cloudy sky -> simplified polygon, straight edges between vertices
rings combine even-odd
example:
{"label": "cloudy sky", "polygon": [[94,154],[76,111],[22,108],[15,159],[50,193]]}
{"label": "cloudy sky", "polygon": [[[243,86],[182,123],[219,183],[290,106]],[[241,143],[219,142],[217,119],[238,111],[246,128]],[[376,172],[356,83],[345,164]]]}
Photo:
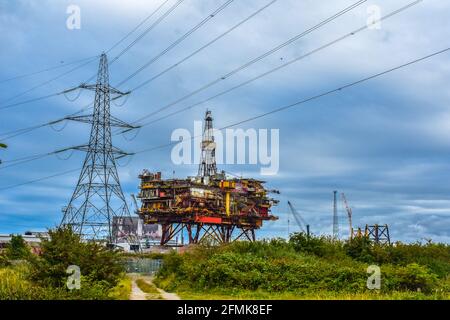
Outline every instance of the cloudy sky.
{"label": "cloudy sky", "polygon": [[[260,165],[221,165],[227,171],[266,180],[269,188],[280,190],[280,205],[272,210],[281,220],[267,224],[259,233],[259,237],[288,236],[288,199],[310,224],[313,233],[328,234],[332,232],[332,191],[345,192],[354,213],[354,225],[389,224],[392,240],[450,242],[450,110],[448,104],[450,97],[450,57],[449,52],[348,89],[239,126],[243,129],[280,129],[280,171],[274,176],[260,176]],[[9,145],[9,149],[0,151],[0,160],[6,161],[86,143],[89,138],[89,125],[74,123],[46,127],[6,140],[7,132],[55,120],[77,111],[94,100],[92,92],[83,92],[73,103],[61,95],[3,109],[14,103],[41,97],[79,85],[97,72],[98,60],[67,65],[71,62],[99,55],[110,48],[132,30],[161,4],[164,0],[98,0],[94,1],[30,0],[0,0],[0,139]],[[310,97],[446,48],[450,37],[450,2],[441,0],[426,0],[382,22],[379,29],[365,30],[247,85],[185,111],[142,128],[134,140],[132,134],[114,136],[114,142],[118,147],[131,152],[169,143],[174,129],[183,128],[193,132],[194,120],[201,120],[206,109],[212,110],[216,127],[222,127]],[[183,63],[133,93],[123,107],[112,105],[112,114],[126,121],[132,122],[179,99],[228,73],[353,4],[357,0],[278,0],[251,19]],[[61,221],[61,209],[69,201],[78,177],[77,172],[14,188],[7,187],[81,167],[84,154],[76,152],[60,155],[62,160],[52,156],[13,167],[0,168],[0,233],[16,233],[53,227]],[[366,25],[376,5],[385,16],[414,0],[380,1],[367,2],[240,72],[170,107],[147,120],[150,121],[204,100],[318,48]],[[143,65],[157,56],[188,31],[227,1],[223,0],[184,0],[173,12],[110,66],[111,85],[116,86]],[[130,90],[181,60],[268,4],[272,0],[235,0],[190,36],[120,87],[122,91]],[[174,169],[177,177],[196,174],[196,165],[173,165],[170,147],[136,155],[129,161],[121,160],[118,170],[127,199],[138,190],[138,174],[145,168],[171,178]],[[177,1],[169,0],[160,11],[108,54],[110,60],[116,56]],[[81,29],[67,28],[68,8],[71,4],[80,7]],[[348,236],[345,211],[339,201],[340,227],[342,237]],[[55,66],[60,68],[9,81],[1,81]],[[291,221],[290,231],[296,231],[298,227]],[[67,96],[76,99],[77,91]]]}

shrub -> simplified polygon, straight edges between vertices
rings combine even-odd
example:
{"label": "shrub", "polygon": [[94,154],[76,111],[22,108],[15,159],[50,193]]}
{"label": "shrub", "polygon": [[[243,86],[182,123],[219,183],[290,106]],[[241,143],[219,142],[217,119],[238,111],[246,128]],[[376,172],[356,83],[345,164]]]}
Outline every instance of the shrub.
{"label": "shrub", "polygon": [[31,256],[31,252],[29,247],[26,243],[21,235],[11,235],[11,240],[8,244],[5,251],[5,255],[6,259],[11,260],[20,260],[27,259]]}
{"label": "shrub", "polygon": [[[205,246],[198,246],[182,254],[172,253],[165,256],[163,266],[157,274],[156,283],[164,289],[191,292],[217,291],[230,292],[237,295],[242,291],[251,291],[280,293],[293,292],[305,294],[320,292],[351,294],[373,294],[365,287],[369,275],[366,271],[369,264],[377,264],[381,266],[382,288],[383,294],[399,292],[398,296],[403,296],[402,292],[413,292],[412,298],[423,298],[434,292],[447,290],[449,285],[447,275],[441,276],[430,267],[422,264],[437,265],[444,270],[450,266],[450,260],[445,260],[446,254],[439,252],[448,250],[447,246],[401,245],[399,250],[396,246],[380,246],[371,244],[367,238],[359,238],[345,243],[324,237],[309,237],[303,234],[294,234],[288,242],[281,240],[250,242],[239,242],[215,247]],[[431,247],[431,252],[424,253],[423,257],[413,257],[412,252],[425,252]],[[401,254],[404,260],[395,260]],[[435,296],[443,297],[443,293]],[[422,292],[416,293],[419,288]]]}
{"label": "shrub", "polygon": [[341,241],[334,240],[329,237],[322,236],[318,237],[313,235],[309,236],[304,233],[295,233],[289,238],[289,243],[294,247],[296,251],[306,253],[313,254],[319,257],[334,257],[343,255],[343,249]]}
{"label": "shrub", "polygon": [[83,242],[79,235],[75,234],[70,228],[62,228],[49,231],[50,240],[43,239],[41,246],[42,254],[38,257],[34,257],[30,258],[31,268],[31,279],[44,286],[48,286],[56,288],[64,288],[68,277],[66,270],[71,265],[75,265],[80,267],[81,273],[85,280],[90,286],[94,283],[101,283],[101,287],[110,288],[115,286],[120,279],[124,269],[120,259],[119,253],[109,250],[105,246],[92,242]]}
{"label": "shrub", "polygon": [[0,267],[5,267],[10,265],[10,263],[8,259],[5,254],[0,254]]}
{"label": "shrub", "polygon": [[401,268],[397,271],[396,276],[398,279],[398,289],[403,290],[420,291],[428,293],[431,291],[436,284],[438,280],[437,276],[429,271],[427,268],[416,263],[413,263]]}
{"label": "shrub", "polygon": [[374,262],[374,258],[373,249],[374,245],[373,245],[368,237],[357,237],[347,241],[344,245],[344,249],[347,255],[356,260],[368,263]]}
{"label": "shrub", "polygon": [[108,294],[108,298],[115,300],[129,300],[132,288],[132,281],[130,277],[124,276],[118,283],[115,287],[110,290]]}

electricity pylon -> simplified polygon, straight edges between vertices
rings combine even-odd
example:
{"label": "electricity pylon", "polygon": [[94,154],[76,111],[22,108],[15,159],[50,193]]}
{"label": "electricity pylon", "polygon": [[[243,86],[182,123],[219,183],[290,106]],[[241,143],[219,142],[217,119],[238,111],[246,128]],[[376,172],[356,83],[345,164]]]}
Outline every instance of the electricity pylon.
{"label": "electricity pylon", "polygon": [[115,99],[130,93],[123,93],[109,85],[108,61],[106,54],[102,54],[100,61],[96,85],[83,84],[74,89],[68,90],[85,89],[95,91],[94,111],[92,115],[83,115],[70,117],[66,119],[91,124],[91,132],[89,144],[72,148],[87,152],[77,185],[67,207],[62,210],[64,214],[61,225],[69,226],[86,240],[105,240],[112,244],[116,242],[116,236],[119,231],[125,234],[133,229],[133,222],[120,183],[115,160],[130,154],[112,146],[112,140],[111,127],[116,127],[130,129],[136,128],[110,115],[110,105],[111,99]]}

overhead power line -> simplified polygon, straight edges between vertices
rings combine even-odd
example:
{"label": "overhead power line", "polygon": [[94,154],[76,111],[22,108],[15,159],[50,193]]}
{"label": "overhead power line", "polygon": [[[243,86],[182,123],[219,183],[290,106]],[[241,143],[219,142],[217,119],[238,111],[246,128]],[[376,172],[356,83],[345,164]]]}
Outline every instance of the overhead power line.
{"label": "overhead power line", "polygon": [[[345,90],[358,85],[380,77],[398,70],[403,69],[414,64],[427,60],[431,58],[450,51],[450,47],[447,48],[411,61],[403,64],[375,74],[361,79],[336,88],[308,98],[295,102],[291,104],[279,107],[268,112],[263,113],[228,125],[220,128],[217,130],[224,130],[230,128],[268,116],[309,102],[328,96],[332,94],[341,92]],[[144,153],[160,149],[174,145],[179,143],[179,141],[170,143],[147,149],[142,150],[135,153],[136,154]],[[201,135],[190,138],[193,139],[201,137]]]}
{"label": "overhead power line", "polygon": [[71,65],[78,64],[97,57],[99,56],[92,56],[90,57],[89,57],[70,62],[66,63],[65,62],[61,62],[60,64],[37,71],[12,77],[7,79],[1,80],[0,79],[0,84],[24,78],[29,77],[43,73],[67,67]]}
{"label": "overhead power line", "polygon": [[[192,53],[163,71],[145,83],[146,84],[154,80],[190,59],[191,58],[216,42],[221,39],[247,22],[253,18],[278,1],[279,0],[272,0],[246,18],[241,21],[220,35],[215,38]],[[66,119],[65,117],[57,120],[47,122],[42,124],[28,127],[11,131],[0,134],[1,140],[8,140],[28,133],[43,127],[49,126],[60,122]],[[152,16],[156,12],[154,12],[138,25],[138,27],[134,28],[134,32],[136,30]],[[90,104],[83,108],[75,114],[67,115],[72,116],[85,111],[93,107],[87,108]],[[116,44],[116,45],[124,40],[124,38]],[[133,90],[137,90],[137,88]]]}
{"label": "overhead power line", "polygon": [[[178,7],[184,0],[179,0],[154,23],[148,28],[136,39],[117,55],[110,63],[111,64],[116,61],[124,54],[129,50],[140,40],[167,17],[170,13]],[[27,100],[0,106],[0,110],[2,110],[44,100],[54,97],[58,96],[65,93],[65,91],[62,92],[54,93],[39,97]],[[62,77],[68,73],[64,73],[56,78],[46,82],[38,86],[39,87],[43,86]],[[164,3],[155,10],[152,15],[159,11],[165,3]],[[33,90],[37,88],[33,88],[23,93],[21,93],[20,96]],[[94,75],[86,81],[87,82],[91,81],[95,76]],[[122,42],[129,36],[127,36],[119,41]],[[77,69],[67,72],[69,73],[74,71]],[[140,25],[144,24],[141,21]],[[113,47],[114,47],[118,44],[116,43]],[[151,18],[149,16],[147,20]],[[97,59],[100,56],[96,56]]]}
{"label": "overhead power line", "polygon": [[273,0],[268,3],[249,16],[238,23],[226,31],[204,45],[187,56],[159,73],[151,78],[145,81],[136,87],[131,90],[132,92],[138,90],[144,86],[157,79],[168,72],[179,66],[205,49],[224,37],[247,22],[278,1],[279,0]]}
{"label": "overhead power line", "polygon": [[[255,78],[245,82],[226,91],[214,96],[214,98],[221,95],[229,92],[250,82],[260,78],[294,62],[306,57],[318,51],[328,47],[333,44],[338,42],[350,36],[367,29],[370,25],[366,25],[335,40],[324,46],[298,58],[288,62],[282,66],[278,67]],[[16,164],[8,165],[7,167],[13,166],[28,162],[34,161],[50,155],[55,154],[54,151],[53,153],[43,154],[31,156],[24,159],[23,158],[10,161],[8,162],[20,161]],[[374,24],[379,22],[401,12],[414,5],[422,1],[423,0],[418,0],[391,13],[379,19],[379,21],[373,21]],[[193,107],[192,105],[184,109],[168,115],[162,118],[166,118],[172,115]],[[194,105],[195,106],[204,103],[205,101],[200,102]],[[211,100],[212,98],[208,98],[207,100]]]}
{"label": "overhead power line", "polygon": [[[92,103],[90,103],[78,111],[74,113],[70,114],[63,118],[51,121],[38,125],[32,126],[25,128],[14,130],[0,134],[0,137],[2,137],[2,140],[8,140],[24,134],[28,133],[37,129],[49,126],[63,121],[68,117],[76,115],[81,113],[91,108]],[[121,39],[117,42],[109,49],[106,51],[109,53],[117,47],[139,29],[143,25],[155,15],[169,0],[166,0],[160,5],[134,28],[129,32]],[[145,34],[141,34],[138,38],[141,39],[152,29],[157,25],[153,24],[152,27],[145,30]],[[81,62],[93,58],[93,57],[88,58],[77,61],[77,62]],[[137,43],[137,40],[133,41],[133,45]],[[33,100],[30,100],[25,103],[33,102]],[[163,19],[159,19],[159,23],[163,21]],[[132,46],[129,46],[128,51]],[[100,56],[95,56],[96,59]]]}
{"label": "overhead power line", "polygon": [[[71,147],[58,150],[52,152],[37,154],[30,156],[23,157],[10,160],[2,161],[7,165],[4,165],[0,166],[0,170],[20,165],[26,163],[35,161],[53,155],[57,155],[68,151],[75,150],[76,150],[83,147],[84,146],[77,146],[75,147]],[[66,160],[68,159],[63,159]]]}
{"label": "overhead power line", "polygon": [[[376,24],[394,16],[422,2],[424,0],[417,0],[376,20],[370,25],[365,24],[365,25],[338,38],[330,42],[307,53],[295,58],[252,78],[230,88],[223,91],[198,102],[192,104],[186,107],[163,116],[151,121],[145,122],[139,126],[142,127],[150,125],[168,118],[201,105],[245,86],[255,81],[265,77],[280,70],[321,51],[359,33],[369,28],[372,24]],[[155,111],[155,112],[149,114],[139,120],[134,122],[135,123],[143,119],[148,118],[158,113],[160,113]],[[125,131],[121,131],[120,133],[127,132]]]}
{"label": "overhead power line", "polygon": [[[95,61],[100,57],[96,55],[96,57],[83,63],[83,64],[77,66],[59,75],[41,83],[35,86],[34,86],[27,90],[13,96],[1,102],[2,103],[7,103],[15,99],[25,95],[37,89],[45,86],[57,80],[62,78],[75,71],[80,69],[85,66]],[[3,109],[3,107],[0,108]]]}
{"label": "overhead power line", "polygon": [[109,53],[117,47],[134,33],[143,25],[149,20],[166,4],[171,0],[166,0],[160,4],[151,14],[147,16],[134,28],[129,32],[121,39],[113,45],[110,49],[106,51],[107,55]]}
{"label": "overhead power line", "polygon": [[[93,58],[98,58],[99,55],[89,57],[66,63],[62,61],[60,64],[37,71],[36,71],[2,80],[0,80],[0,84],[15,80],[32,76],[51,71],[58,69],[64,68],[68,66],[84,62]],[[156,14],[162,7],[171,0],[165,0],[161,5],[156,8],[157,9],[147,16],[134,28],[105,52],[109,53],[120,45]]]}
{"label": "overhead power line", "polygon": [[22,183],[20,183],[12,185],[5,187],[0,188],[0,191],[7,190],[15,188],[26,185],[32,184],[46,180],[52,179],[53,178],[58,177],[72,173],[77,172],[81,170],[81,168],[75,168],[77,169],[72,169],[67,171],[61,172],[53,175],[40,178]]}
{"label": "overhead power line", "polygon": [[225,80],[243,70],[278,51],[292,43],[296,41],[329,23],[348,12],[368,1],[366,0],[361,0],[357,2],[328,18],[316,25],[297,35],[285,42],[275,47],[261,55],[253,59],[239,67],[209,83],[186,95],[158,109],[153,112],[146,115],[133,122],[133,124],[142,121],[189,98],[211,87],[220,82]]}
{"label": "overhead power line", "polygon": [[[418,63],[439,55],[450,51],[450,47],[447,48],[408,62],[403,64],[375,74],[350,83],[325,92],[297,102],[274,109],[268,112],[233,123],[221,128],[218,130],[223,130],[245,123],[277,113],[306,103],[332,94],[341,92],[347,89],[369,81],[382,76]],[[49,179],[80,170],[82,168],[78,168],[73,170],[67,171],[50,176],[44,177],[39,179],[0,188],[0,190],[5,190]],[[180,142],[176,141],[136,152],[135,154],[145,153],[172,146]],[[192,140],[201,136],[196,137],[191,137]]]}
{"label": "overhead power line", "polygon": [[272,114],[277,113],[308,102],[336,93],[355,86],[368,81],[398,70],[433,57],[444,53],[450,51],[450,47],[439,51],[415,60],[373,75],[345,85],[323,93],[300,101],[290,104],[256,116],[237,122],[227,126],[220,129],[221,130],[229,128],[261,118],[265,117]]}
{"label": "overhead power line", "polygon": [[[110,61],[109,65],[113,64],[116,61],[123,55],[128,51],[138,42],[146,35],[158,25],[177,8],[184,0],[179,0],[173,5],[161,16],[142,33],[132,42],[115,57]],[[155,13],[165,4],[164,2],[160,7],[158,7]]]}
{"label": "overhead power line", "polygon": [[93,102],[91,102],[76,112],[59,119],[50,121],[42,124],[31,126],[25,128],[13,130],[0,134],[0,139],[5,141],[14,138],[41,128],[54,125],[64,121],[68,118],[67,117],[75,116],[79,114],[92,108]]}
{"label": "overhead power line", "polygon": [[179,38],[168,47],[160,53],[154,57],[126,78],[117,85],[116,88],[121,86],[133,78],[145,69],[155,62],[190,36],[218,14],[230,5],[235,0],[228,0],[221,5],[221,6],[211,13],[204,19]]}

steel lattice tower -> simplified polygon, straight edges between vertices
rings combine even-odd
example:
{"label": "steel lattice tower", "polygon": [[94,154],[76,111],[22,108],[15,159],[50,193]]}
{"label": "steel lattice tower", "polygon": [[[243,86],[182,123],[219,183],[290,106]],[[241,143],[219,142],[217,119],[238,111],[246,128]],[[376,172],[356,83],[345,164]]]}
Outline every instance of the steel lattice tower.
{"label": "steel lattice tower", "polygon": [[109,83],[108,63],[106,54],[102,54],[100,61],[96,85],[89,85],[83,84],[77,88],[95,91],[94,111],[92,115],[69,117],[68,120],[77,121],[92,124],[89,144],[72,148],[87,152],[77,185],[67,207],[62,210],[64,214],[61,225],[71,226],[73,230],[89,240],[106,240],[110,243],[117,242],[114,235],[120,223],[123,231],[126,219],[132,220],[120,183],[116,165],[117,158],[130,155],[112,146],[111,126],[132,129],[136,128],[111,116],[110,111],[111,97],[116,98],[129,93],[123,93],[111,87]]}
{"label": "steel lattice tower", "polygon": [[337,191],[334,191],[333,194],[334,198],[333,199],[333,236],[336,240],[339,236],[339,225],[337,207]]}
{"label": "steel lattice tower", "polygon": [[201,145],[201,159],[199,167],[198,176],[201,177],[206,177],[215,176],[217,173],[217,169],[215,155],[216,144],[214,139],[213,130],[213,120],[212,116],[211,111],[206,111],[204,129],[203,133],[203,137]]}

